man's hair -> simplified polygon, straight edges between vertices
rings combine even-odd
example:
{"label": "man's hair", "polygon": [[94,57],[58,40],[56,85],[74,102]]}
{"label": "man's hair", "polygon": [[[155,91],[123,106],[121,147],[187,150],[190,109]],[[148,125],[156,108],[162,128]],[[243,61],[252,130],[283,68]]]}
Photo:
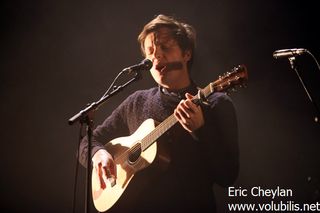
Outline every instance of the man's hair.
{"label": "man's hair", "polygon": [[160,14],[160,15],[156,16],[155,18],[145,25],[138,37],[138,41],[140,44],[142,54],[145,56],[144,42],[146,38],[149,33],[157,32],[160,28],[165,27],[171,30],[172,37],[177,41],[178,45],[184,54],[186,50],[191,52],[191,57],[187,64],[189,69],[191,68],[193,61],[195,47],[196,33],[194,29],[191,25],[179,21],[173,17]]}

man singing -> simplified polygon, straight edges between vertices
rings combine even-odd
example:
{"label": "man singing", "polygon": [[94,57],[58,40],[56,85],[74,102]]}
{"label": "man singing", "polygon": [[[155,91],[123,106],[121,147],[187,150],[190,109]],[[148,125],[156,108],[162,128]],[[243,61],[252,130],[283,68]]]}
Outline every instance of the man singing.
{"label": "man singing", "polygon": [[[191,70],[195,48],[195,31],[193,27],[172,17],[159,15],[144,26],[138,38],[143,56],[152,61],[153,65],[150,72],[158,86],[149,89],[136,91],[124,100],[101,125],[96,128],[93,133],[91,158],[94,170],[98,174],[101,187],[112,187],[104,183],[112,177],[117,179],[116,160],[108,151],[104,145],[112,139],[133,134],[146,119],[151,118],[160,123],[173,113],[178,122],[157,140],[158,151],[154,162],[144,169],[136,173],[121,197],[107,212],[215,212],[215,205],[213,187],[215,183],[225,187],[230,185],[236,180],[239,168],[238,139],[237,119],[234,107],[230,98],[223,93],[216,92],[208,97],[207,103],[195,104],[192,99],[199,89],[189,76]],[[88,142],[86,136],[81,142],[80,153],[80,162],[86,166]]]}

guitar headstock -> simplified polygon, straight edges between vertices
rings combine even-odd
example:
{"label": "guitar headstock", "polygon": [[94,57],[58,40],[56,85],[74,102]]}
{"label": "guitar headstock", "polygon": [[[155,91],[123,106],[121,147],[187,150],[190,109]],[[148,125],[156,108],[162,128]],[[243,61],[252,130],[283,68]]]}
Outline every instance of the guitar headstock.
{"label": "guitar headstock", "polygon": [[245,87],[248,79],[248,74],[247,69],[245,65],[239,65],[235,67],[229,72],[228,72],[221,76],[219,76],[218,80],[217,80],[210,84],[211,88],[211,91],[218,92],[226,92],[228,93],[232,91],[235,91],[236,87]]}

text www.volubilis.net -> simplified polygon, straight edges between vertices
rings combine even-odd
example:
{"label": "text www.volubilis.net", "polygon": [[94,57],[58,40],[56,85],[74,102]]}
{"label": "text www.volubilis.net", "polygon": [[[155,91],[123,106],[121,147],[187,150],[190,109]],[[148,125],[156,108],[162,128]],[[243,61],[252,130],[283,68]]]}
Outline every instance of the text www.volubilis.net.
{"label": "text www.volubilis.net", "polygon": [[250,211],[267,212],[316,212],[320,211],[320,204],[319,202],[313,203],[300,204],[293,201],[289,201],[283,202],[284,201],[276,202],[272,201],[269,203],[257,203],[259,204],[251,203],[230,203],[228,204],[228,208],[229,212],[237,212],[242,211],[246,212]]}

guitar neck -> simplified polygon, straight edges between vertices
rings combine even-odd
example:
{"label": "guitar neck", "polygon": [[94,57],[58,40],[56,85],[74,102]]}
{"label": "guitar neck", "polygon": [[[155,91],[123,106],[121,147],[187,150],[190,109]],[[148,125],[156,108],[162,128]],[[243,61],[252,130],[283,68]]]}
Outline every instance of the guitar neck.
{"label": "guitar neck", "polygon": [[143,152],[145,150],[150,146],[162,135],[166,132],[174,125],[178,122],[178,121],[174,115],[175,114],[172,114],[162,122],[152,131],[146,136],[141,140],[141,146]]}

